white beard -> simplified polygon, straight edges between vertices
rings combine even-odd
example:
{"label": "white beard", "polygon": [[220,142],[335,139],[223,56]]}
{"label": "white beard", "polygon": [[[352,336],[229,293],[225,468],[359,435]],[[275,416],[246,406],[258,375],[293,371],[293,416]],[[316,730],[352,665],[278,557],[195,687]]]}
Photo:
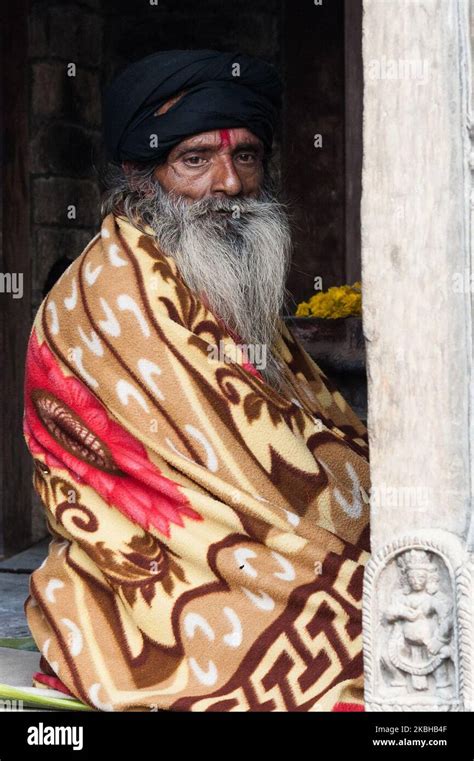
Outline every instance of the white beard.
{"label": "white beard", "polygon": [[283,384],[283,367],[280,359],[272,350],[286,296],[285,286],[290,260],[291,237],[287,216],[282,206],[267,191],[262,191],[258,199],[207,198],[191,203],[176,194],[165,192],[157,182],[152,196],[147,199],[145,210],[141,204],[147,222],[154,231],[157,242],[166,254],[172,255],[184,282],[205,300],[212,312],[234,331],[254,355],[266,358],[259,368],[266,382],[280,391]]}

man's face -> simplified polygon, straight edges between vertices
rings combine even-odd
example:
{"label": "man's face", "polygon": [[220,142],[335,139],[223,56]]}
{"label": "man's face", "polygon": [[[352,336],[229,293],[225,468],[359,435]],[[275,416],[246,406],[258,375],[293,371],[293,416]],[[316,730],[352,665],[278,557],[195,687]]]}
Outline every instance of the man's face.
{"label": "man's face", "polygon": [[193,136],[182,141],[170,151],[164,163],[155,169],[154,177],[165,191],[173,191],[191,202],[210,197],[244,197],[253,198],[257,197],[263,181],[263,161],[264,151],[262,142],[246,128],[234,128],[210,131]]}
{"label": "man's face", "polygon": [[283,383],[283,366],[278,355],[273,349],[285,296],[285,284],[290,260],[291,238],[287,215],[272,188],[271,178],[266,171],[263,144],[249,129],[235,129],[203,132],[185,139],[169,153],[165,163],[155,167],[151,177],[147,169],[145,175],[131,165],[128,169],[126,180],[128,196],[127,215],[131,221],[141,219],[151,230],[160,249],[175,260],[180,275],[191,291],[197,294],[212,313],[244,343],[265,354],[266,366],[259,368],[269,384],[278,389]]}

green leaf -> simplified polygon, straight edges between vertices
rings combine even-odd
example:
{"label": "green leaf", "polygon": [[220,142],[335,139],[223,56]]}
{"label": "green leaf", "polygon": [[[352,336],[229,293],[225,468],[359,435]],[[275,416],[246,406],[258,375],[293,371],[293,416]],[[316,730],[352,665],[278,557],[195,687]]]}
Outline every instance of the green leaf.
{"label": "green leaf", "polygon": [[66,696],[63,698],[57,696],[57,690],[50,696],[46,695],[46,690],[43,691],[33,687],[14,687],[4,684],[0,684],[0,700],[8,699],[17,701],[21,700],[23,704],[34,707],[41,706],[44,708],[75,711],[94,711],[94,709],[74,698],[69,698]]}
{"label": "green leaf", "polygon": [[0,647],[11,648],[21,650],[34,651],[39,652],[39,651],[34,640],[31,636],[26,637],[16,638],[0,638]]}

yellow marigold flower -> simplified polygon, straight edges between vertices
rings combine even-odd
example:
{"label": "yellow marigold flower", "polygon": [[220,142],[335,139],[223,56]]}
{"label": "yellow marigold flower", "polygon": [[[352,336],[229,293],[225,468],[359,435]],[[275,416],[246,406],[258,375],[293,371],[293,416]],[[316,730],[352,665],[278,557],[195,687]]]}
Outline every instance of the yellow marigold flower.
{"label": "yellow marigold flower", "polygon": [[352,285],[333,286],[326,291],[312,295],[307,302],[301,302],[298,306],[296,312],[296,316],[310,316],[328,319],[333,319],[361,314],[361,281],[357,281]]}
{"label": "yellow marigold flower", "polygon": [[305,302],[300,302],[302,303],[298,304],[296,312],[296,316],[303,317],[311,316],[311,309],[309,305]]}

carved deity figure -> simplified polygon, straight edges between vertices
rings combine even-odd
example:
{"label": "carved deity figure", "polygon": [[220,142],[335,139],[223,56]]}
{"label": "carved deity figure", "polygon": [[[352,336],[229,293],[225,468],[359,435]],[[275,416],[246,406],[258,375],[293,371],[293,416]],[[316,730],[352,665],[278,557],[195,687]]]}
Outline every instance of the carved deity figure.
{"label": "carved deity figure", "polygon": [[409,691],[409,686],[418,691],[427,691],[430,687],[428,676],[432,674],[436,688],[451,688],[451,678],[449,668],[449,662],[452,657],[453,613],[451,600],[440,590],[438,567],[427,551],[416,549],[412,549],[404,552],[398,556],[396,561],[399,571],[400,589],[396,590],[390,603],[382,618],[383,625],[390,627],[387,649],[381,660],[390,677],[390,685],[394,687],[404,687]]}

